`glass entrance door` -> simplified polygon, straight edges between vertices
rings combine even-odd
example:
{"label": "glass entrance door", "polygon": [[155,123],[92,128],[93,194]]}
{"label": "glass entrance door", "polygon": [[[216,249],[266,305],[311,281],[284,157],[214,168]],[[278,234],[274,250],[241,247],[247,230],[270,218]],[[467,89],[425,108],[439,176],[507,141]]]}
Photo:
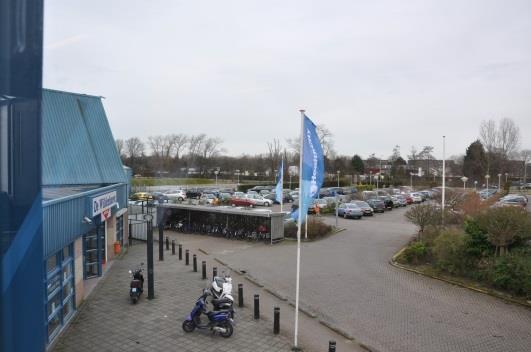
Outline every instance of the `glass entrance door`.
{"label": "glass entrance door", "polygon": [[87,279],[99,276],[101,275],[101,251],[100,236],[98,235],[98,231],[95,229],[84,235],[84,278]]}

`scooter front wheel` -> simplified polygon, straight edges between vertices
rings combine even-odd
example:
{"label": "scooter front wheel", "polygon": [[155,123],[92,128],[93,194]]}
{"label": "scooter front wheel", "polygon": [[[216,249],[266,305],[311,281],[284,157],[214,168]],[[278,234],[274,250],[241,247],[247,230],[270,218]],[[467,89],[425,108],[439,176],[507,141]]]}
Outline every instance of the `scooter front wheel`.
{"label": "scooter front wheel", "polygon": [[189,333],[194,331],[195,327],[195,325],[193,321],[189,320],[185,320],[182,325],[182,329],[186,332]]}
{"label": "scooter front wheel", "polygon": [[220,327],[224,329],[224,332],[221,332],[220,335],[225,338],[228,338],[232,336],[233,332],[233,326],[230,322],[226,322],[220,325]]}

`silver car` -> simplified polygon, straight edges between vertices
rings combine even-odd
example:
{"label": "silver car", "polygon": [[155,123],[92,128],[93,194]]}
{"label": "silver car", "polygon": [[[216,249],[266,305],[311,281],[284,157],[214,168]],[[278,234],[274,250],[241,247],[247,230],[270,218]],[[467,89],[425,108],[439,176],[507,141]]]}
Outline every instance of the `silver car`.
{"label": "silver car", "polygon": [[338,216],[343,216],[346,220],[346,218],[350,218],[361,219],[363,215],[363,210],[354,203],[344,203],[338,206]]}

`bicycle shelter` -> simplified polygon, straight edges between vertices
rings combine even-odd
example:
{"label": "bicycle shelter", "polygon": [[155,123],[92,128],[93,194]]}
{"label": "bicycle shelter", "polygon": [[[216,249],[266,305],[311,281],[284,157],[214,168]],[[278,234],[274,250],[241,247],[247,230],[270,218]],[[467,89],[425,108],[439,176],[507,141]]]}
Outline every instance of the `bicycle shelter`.
{"label": "bicycle shelter", "polygon": [[217,231],[220,236],[227,230],[232,231],[242,231],[253,232],[261,228],[266,230],[267,236],[271,243],[275,243],[281,241],[284,237],[284,219],[285,213],[281,212],[274,212],[269,209],[261,208],[252,208],[225,206],[219,206],[199,205],[166,203],[157,206],[157,212],[158,226],[172,227],[177,223],[181,223],[184,227],[184,231],[189,232],[195,232],[208,233]]}

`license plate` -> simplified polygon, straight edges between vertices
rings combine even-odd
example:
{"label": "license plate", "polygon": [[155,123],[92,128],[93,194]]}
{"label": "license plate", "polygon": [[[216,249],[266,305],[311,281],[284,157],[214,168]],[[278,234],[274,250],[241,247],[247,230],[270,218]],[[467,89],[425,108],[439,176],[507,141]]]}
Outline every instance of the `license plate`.
{"label": "license plate", "polygon": [[137,292],[137,288],[132,288],[132,292],[135,293]]}

